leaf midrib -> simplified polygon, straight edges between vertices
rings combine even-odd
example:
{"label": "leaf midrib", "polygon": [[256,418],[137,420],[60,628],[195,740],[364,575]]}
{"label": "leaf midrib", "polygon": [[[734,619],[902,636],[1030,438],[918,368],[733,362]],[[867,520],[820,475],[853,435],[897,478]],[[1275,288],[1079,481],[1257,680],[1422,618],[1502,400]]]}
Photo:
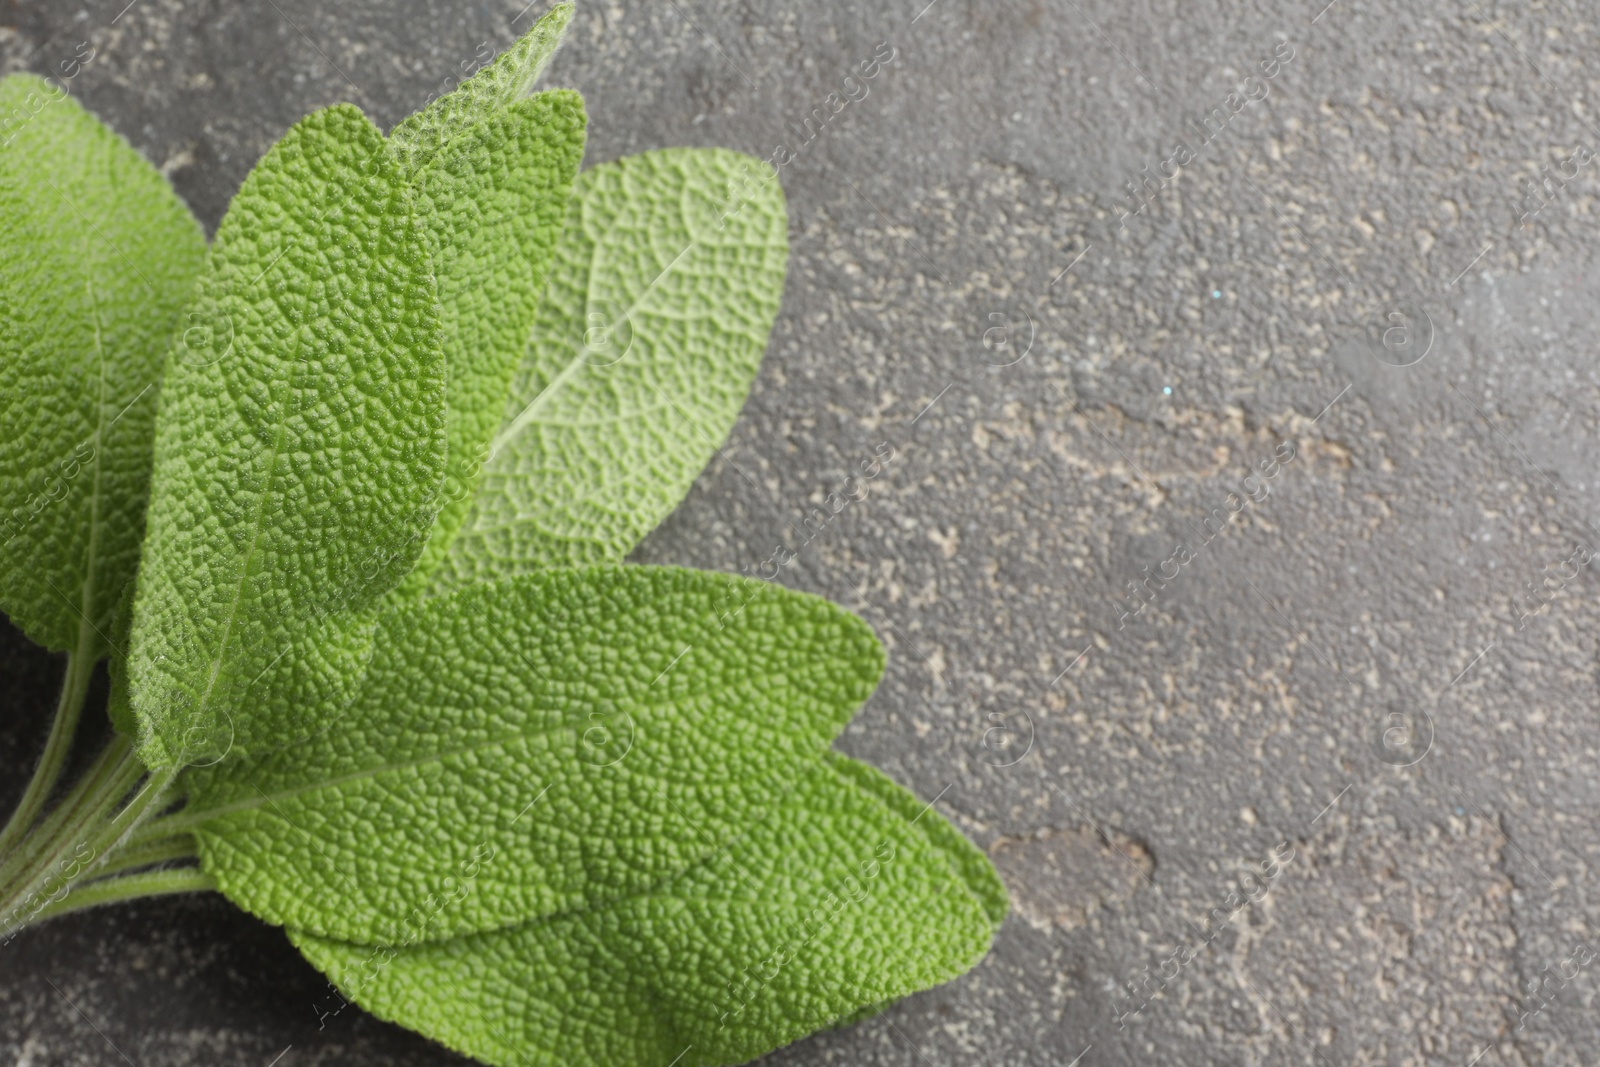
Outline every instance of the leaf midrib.
{"label": "leaf midrib", "polygon": [[[485,468],[509,441],[520,435],[523,430],[537,419],[541,410],[577,372],[577,368],[585,365],[584,352],[574,343],[574,356],[555,378],[550,381],[491,443],[490,457],[485,463]],[[680,252],[623,311],[622,318],[629,320],[665,277],[700,243],[700,238],[692,238]],[[595,241],[592,246],[587,273],[583,315],[586,322],[587,311],[595,303],[592,288],[595,272],[595,263],[604,246],[602,241]]]}
{"label": "leaf midrib", "polygon": [[[211,674],[205,689],[200,695],[197,717],[203,721],[212,694],[220,677],[241,605],[245,597],[244,588],[250,577],[250,566],[256,554],[264,523],[264,509],[276,479],[289,415],[285,409],[277,424],[270,466],[255,504],[251,525],[251,541],[241,560],[239,578],[220,645],[213,659]],[[295,388],[303,361],[296,359],[287,384],[286,409],[296,394]],[[302,328],[294,331],[295,340],[291,355],[298,350],[304,332]],[[301,308],[310,300],[311,287],[307,288]]]}
{"label": "leaf midrib", "polygon": [[[245,598],[244,589],[251,576],[251,565],[256,555],[264,523],[264,510],[277,478],[290,416],[289,408],[298,394],[296,387],[306,361],[295,358],[303,341],[306,328],[307,310],[316,287],[307,286],[301,295],[293,344],[289,354],[292,364],[286,387],[285,401],[276,428],[271,461],[255,505],[251,525],[251,541],[241,560],[239,579],[220,644],[213,660],[211,675],[200,697],[197,717],[203,726],[207,708],[220,677],[242,603]],[[283,256],[272,259],[268,269],[255,281],[262,281]],[[293,233],[285,236],[286,252],[294,249]],[[308,158],[303,142],[300,148],[301,162]]]}
{"label": "leaf midrib", "polygon": [[[181,811],[162,822],[163,827],[169,827],[175,832],[203,827],[205,823],[240,812],[253,810],[277,801],[330,789],[395,771],[404,771],[504,745],[516,740],[577,730],[576,726],[562,723],[548,728],[525,728],[445,751],[410,760],[382,763],[312,783],[281,790],[268,794],[258,789],[256,798],[233,802],[199,812]],[[747,685],[747,680],[725,686],[702,690],[658,703],[644,703],[619,709],[635,719],[635,728],[640,729],[647,712],[653,715],[692,700],[726,695]]]}

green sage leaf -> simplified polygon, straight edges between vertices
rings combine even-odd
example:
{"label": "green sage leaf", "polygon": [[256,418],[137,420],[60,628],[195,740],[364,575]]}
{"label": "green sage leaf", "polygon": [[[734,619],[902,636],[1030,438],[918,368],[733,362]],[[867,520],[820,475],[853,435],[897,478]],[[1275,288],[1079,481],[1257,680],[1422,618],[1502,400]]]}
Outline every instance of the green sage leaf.
{"label": "green sage leaf", "polygon": [[59,89],[32,75],[14,74],[0,81],[0,607],[30,639],[49,648],[97,657],[106,651],[114,603],[137,563],[150,475],[152,428],[159,392],[161,361],[205,253],[203,232],[163,177],[136,151]]}
{"label": "green sage leaf", "polygon": [[556,3],[534,26],[508,49],[452,91],[430,103],[398,124],[388,136],[405,173],[412,178],[421,172],[444,147],[486,119],[528,95],[564,37],[574,11],[572,2]]}
{"label": "green sage leaf", "polygon": [[[303,676],[317,665],[304,651],[340,627],[361,628],[360,616],[410,571],[438,509],[445,455],[445,370],[426,232],[415,215],[409,189],[378,130],[354,107],[343,105],[312,114],[295,125],[252,170],[219,228],[187,315],[189,325],[169,357],[156,436],[148,530],[138,576],[128,673],[131,702],[141,728],[139,755],[153,767],[267,750],[323,728],[318,712],[338,708],[360,674],[347,655],[328,656],[320,684]],[[320,691],[304,706],[267,701],[257,685],[288,656],[295,665],[287,692]]]}
{"label": "green sage leaf", "polygon": [[[561,1064],[573,1067],[702,1067],[740,1063],[861,1012],[947,980],[973,966],[989,948],[994,929],[992,917],[925,828],[943,820],[886,779],[865,790],[858,783],[873,771],[839,771],[842,759],[815,763],[780,808],[732,845],[669,881],[607,903],[504,929],[430,943],[350,944],[291,929],[295,945],[355,1003],[493,1066]],[[460,885],[469,898],[500,857],[483,858]]]}
{"label": "green sage leaf", "polygon": [[756,175],[754,159],[723,150],[666,149],[593,168],[578,176],[526,358],[513,379],[510,403],[492,445],[470,510],[433,581],[434,590],[557,566],[618,560],[676,506],[732,427],[759,365],[780,300],[787,253],[786,211],[780,185]]}
{"label": "green sage leaf", "polygon": [[672,568],[606,566],[541,574],[460,591],[385,614],[364,687],[335,730],[272,754],[192,772],[183,826],[197,833],[203,865],[230,899],[263,919],[346,940],[393,939],[429,899],[449,897],[462,865],[487,849],[501,858],[479,876],[473,894],[430,912],[423,937],[446,938],[588,905],[653,884],[716,850],[773,807],[870,694],[883,668],[883,650],[863,621],[823,599],[774,587],[729,611],[730,576]]}

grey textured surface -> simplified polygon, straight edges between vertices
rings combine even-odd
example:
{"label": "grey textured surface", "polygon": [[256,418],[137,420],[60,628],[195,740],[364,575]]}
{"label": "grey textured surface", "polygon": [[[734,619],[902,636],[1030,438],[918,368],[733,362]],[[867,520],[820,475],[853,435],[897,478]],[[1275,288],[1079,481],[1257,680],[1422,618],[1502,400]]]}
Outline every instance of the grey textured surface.
{"label": "grey textured surface", "polygon": [[[840,743],[937,803],[997,859],[1018,904],[990,957],[967,978],[771,1056],[780,1064],[1033,1064],[1580,1065],[1600,1061],[1600,968],[1590,965],[1539,1002],[1521,992],[1595,940],[1600,917],[1596,578],[1586,569],[1520,626],[1516,597],[1597,533],[1596,168],[1584,168],[1529,219],[1520,183],[1599,141],[1600,45],[1591,4],[1341,0],[1277,5],[1088,0],[791,5],[705,0],[646,5],[590,1],[547,79],[585,92],[592,117],[589,163],[668,144],[721,145],[766,155],[883,40],[897,58],[784,169],[793,251],[784,305],[755,393],[722,456],[636,558],[730,570],[758,565],[785,539],[801,552],[780,580],[856,607],[892,647],[887,680]],[[421,104],[456,65],[529,25],[519,3],[115,2],[10,6],[0,40],[6,68],[51,71],[85,40],[96,50],[72,90],[165,170],[209,227],[265,147],[310,108],[350,99],[387,127]],[[195,898],[97,912],[28,931],[0,952],[0,1058],[19,1064],[404,1064],[456,1062],[432,1044],[348,1010],[316,1026],[324,985],[280,936],[215,899]],[[53,668],[10,632],[3,647],[8,709],[0,733],[9,794],[41,739]],[[897,455],[870,490],[803,547],[793,541],[804,514],[883,440]],[[1209,945],[1195,930],[1282,841],[1294,855]],[[1276,48],[1294,53],[1205,146],[1184,122],[1220,106]],[[1181,135],[1198,153],[1140,214],[1119,220],[1127,181],[1168,158]],[[1209,544],[1194,530],[1276,447],[1295,452]],[[1180,569],[1138,616],[1119,620],[1118,600],[1145,570]],[[1115,987],[1148,977],[1149,1004],[1119,1021]],[[1425,754],[1397,730],[1432,722]]]}

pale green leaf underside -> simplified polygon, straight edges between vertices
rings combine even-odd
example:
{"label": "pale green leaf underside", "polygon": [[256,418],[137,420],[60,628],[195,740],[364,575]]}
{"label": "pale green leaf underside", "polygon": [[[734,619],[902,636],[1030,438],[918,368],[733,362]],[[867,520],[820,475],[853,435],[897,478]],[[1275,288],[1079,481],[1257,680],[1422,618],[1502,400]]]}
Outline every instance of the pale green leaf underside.
{"label": "pale green leaf underside", "polygon": [[448,376],[448,469],[443,503],[422,558],[403,588],[421,590],[423,578],[436,567],[467,510],[483,457],[503,411],[512,372],[524,352],[571,187],[583,154],[586,119],[579,94],[559,89],[513,103],[466,130],[435,155],[415,181],[419,211],[426,216],[434,245],[433,259],[439,292]]}
{"label": "pale green leaf underside", "polygon": [[103,653],[115,603],[137,562],[150,469],[152,423],[157,406],[162,355],[204,256],[204,234],[162,176],[132,148],[59,89],[32,75],[17,74],[0,81],[0,324],[0,608],[35,642],[56,650],[72,649],[84,630],[90,657]]}
{"label": "pale green leaf underside", "polygon": [[[351,658],[329,655],[321,683],[305,675],[316,659],[300,656],[295,647],[373,605],[411,569],[437,510],[445,456],[445,371],[427,242],[404,183],[380,133],[356,108],[344,105],[312,114],[293,127],[252,170],[223,220],[187,312],[188,324],[168,357],[159,416],[147,535],[139,571],[128,672],[133,708],[141,726],[140,757],[153,766],[262,751],[323,728],[316,711],[340,706]],[[269,699],[285,657],[301,659],[282,689],[304,698],[312,688],[323,692],[302,708]]]}
{"label": "pale green leaf underside", "polygon": [[458,87],[402,121],[390,133],[390,140],[404,172],[413,176],[430,163],[438,152],[479,122],[528,95],[561,42],[573,14],[573,3],[558,3],[506,51]]}
{"label": "pale green leaf underside", "polygon": [[677,504],[731,428],[758,368],[780,300],[787,253],[786,211],[779,183],[759,180],[758,161],[724,150],[666,149],[592,168],[578,176],[526,358],[514,377],[510,400],[470,509],[433,584],[435,589],[557,566],[618,560]]}
{"label": "pale green leaf underside", "polygon": [[673,568],[605,566],[540,574],[464,590],[386,614],[363,690],[333,731],[277,753],[193,773],[184,824],[196,826],[203,864],[230,900],[266,920],[354,941],[396,940],[428,896],[447,897],[478,850],[494,851],[469,896],[429,912],[420,937],[435,939],[512,924],[634,891],[686,867],[729,840],[781,799],[802,767],[815,759],[871,692],[882,670],[882,648],[862,620],[823,599],[774,587],[729,613],[731,576]]}
{"label": "pale green leaf underside", "polygon": [[[855,784],[872,770],[838,771],[842,758],[816,762],[779,809],[726,850],[660,885],[609,904],[511,928],[436,943],[380,948],[343,943],[292,930],[291,937],[311,962],[328,973],[346,996],[367,1009],[495,1066],[684,1067],[741,1063],[850,1015],[948,980],[975,964],[991,944],[993,921],[924,827],[941,819],[930,810],[913,820],[899,812],[923,806],[887,780],[867,791]],[[889,790],[901,795],[892,805],[880,798]]]}

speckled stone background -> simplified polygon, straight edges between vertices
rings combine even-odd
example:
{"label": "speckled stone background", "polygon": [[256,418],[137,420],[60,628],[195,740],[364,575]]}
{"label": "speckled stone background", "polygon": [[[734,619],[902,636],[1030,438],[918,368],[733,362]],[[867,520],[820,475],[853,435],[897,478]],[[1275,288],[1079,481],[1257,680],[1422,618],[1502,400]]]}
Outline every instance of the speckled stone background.
{"label": "speckled stone background", "polygon": [[[783,308],[755,391],[723,454],[635,558],[730,570],[757,565],[787,540],[800,554],[778,580],[846,602],[873,622],[892,651],[887,679],[839,744],[932,799],[995,857],[1017,904],[990,957],[966,978],[770,1056],[771,1064],[1575,1065],[1600,1062],[1600,965],[1579,966],[1600,925],[1600,734],[1596,576],[1561,563],[1599,540],[1596,220],[1600,53],[1594,5],[1573,2],[1093,0],[895,0],[886,4],[587,0],[548,80],[583,90],[592,116],[589,162],[670,144],[722,145],[767,155],[884,42],[896,58],[783,168],[793,251]],[[51,2],[4,7],[0,63],[44,73],[93,48],[71,89],[155,162],[212,229],[253,161],[311,108],[353,100],[386,128],[420,105],[462,61],[505,45],[543,10],[501,0],[314,3],[304,0]],[[317,1024],[326,986],[279,934],[216,899],[198,897],[103,910],[30,930],[0,951],[0,1059],[17,1064],[419,1065],[463,1062],[352,1007]],[[41,740],[58,668],[8,629],[1,643],[0,790],[13,798]],[[870,491],[802,547],[794,535],[807,511],[883,441],[896,457]],[[1196,931],[1274,851],[1285,860],[1209,944]]]}

